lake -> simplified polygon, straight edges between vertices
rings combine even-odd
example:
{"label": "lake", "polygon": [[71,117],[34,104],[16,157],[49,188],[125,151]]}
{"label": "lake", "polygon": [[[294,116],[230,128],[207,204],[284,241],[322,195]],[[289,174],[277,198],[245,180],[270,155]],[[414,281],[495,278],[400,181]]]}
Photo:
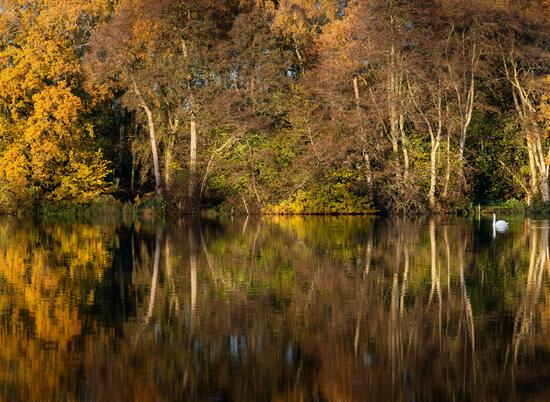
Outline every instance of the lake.
{"label": "lake", "polygon": [[112,222],[41,222],[11,219],[0,220],[0,400],[13,401],[457,401],[550,400],[550,277],[549,220],[514,218],[507,233],[493,233],[490,217],[478,221],[458,218],[393,219],[358,217],[252,217],[214,220],[172,220],[166,224]]}

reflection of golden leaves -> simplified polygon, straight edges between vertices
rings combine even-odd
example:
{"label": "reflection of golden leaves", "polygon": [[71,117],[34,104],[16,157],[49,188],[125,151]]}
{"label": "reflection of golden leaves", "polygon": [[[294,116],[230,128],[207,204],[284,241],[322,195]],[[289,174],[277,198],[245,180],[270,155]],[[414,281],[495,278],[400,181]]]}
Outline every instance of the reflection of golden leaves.
{"label": "reflection of golden leaves", "polygon": [[29,400],[74,400],[63,393],[67,392],[66,383],[74,374],[69,366],[72,340],[81,333],[83,323],[79,315],[79,307],[93,300],[93,287],[103,278],[104,272],[110,265],[109,244],[111,236],[100,227],[81,224],[76,224],[69,227],[57,225],[42,230],[29,225],[4,222],[0,226],[0,280],[3,287],[0,298],[0,310],[9,316],[0,327],[0,360],[9,363],[0,367],[0,381],[16,385],[19,398]]}

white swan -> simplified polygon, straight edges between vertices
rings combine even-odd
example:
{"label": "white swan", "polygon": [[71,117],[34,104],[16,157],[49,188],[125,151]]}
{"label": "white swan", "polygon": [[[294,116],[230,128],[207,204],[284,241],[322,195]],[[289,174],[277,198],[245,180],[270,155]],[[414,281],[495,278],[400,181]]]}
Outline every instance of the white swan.
{"label": "white swan", "polygon": [[493,231],[496,232],[494,231],[501,233],[505,232],[508,230],[509,226],[508,222],[507,222],[503,220],[496,220],[496,215],[497,214],[493,213]]}

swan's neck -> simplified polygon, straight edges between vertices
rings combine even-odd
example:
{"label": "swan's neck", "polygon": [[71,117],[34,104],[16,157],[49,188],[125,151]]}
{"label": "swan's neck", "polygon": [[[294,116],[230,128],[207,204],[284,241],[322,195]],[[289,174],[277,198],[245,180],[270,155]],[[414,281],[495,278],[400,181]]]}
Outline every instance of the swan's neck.
{"label": "swan's neck", "polygon": [[496,214],[493,214],[493,224],[497,223],[496,222]]}

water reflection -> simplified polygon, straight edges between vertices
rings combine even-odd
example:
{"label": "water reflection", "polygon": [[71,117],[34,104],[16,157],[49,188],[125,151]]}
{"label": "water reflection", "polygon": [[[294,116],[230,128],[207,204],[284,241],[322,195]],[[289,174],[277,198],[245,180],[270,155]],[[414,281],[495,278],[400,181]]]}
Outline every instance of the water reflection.
{"label": "water reflection", "polygon": [[550,350],[549,221],[537,220],[514,220],[507,234],[493,238],[491,221],[475,222],[459,219],[391,220],[344,217],[310,218],[295,217],[214,221],[184,220],[163,226],[113,223],[38,224],[6,219],[0,225],[0,399],[19,401],[35,400],[144,401],[174,400],[281,401],[426,400],[547,400],[550,395],[548,354]]}

